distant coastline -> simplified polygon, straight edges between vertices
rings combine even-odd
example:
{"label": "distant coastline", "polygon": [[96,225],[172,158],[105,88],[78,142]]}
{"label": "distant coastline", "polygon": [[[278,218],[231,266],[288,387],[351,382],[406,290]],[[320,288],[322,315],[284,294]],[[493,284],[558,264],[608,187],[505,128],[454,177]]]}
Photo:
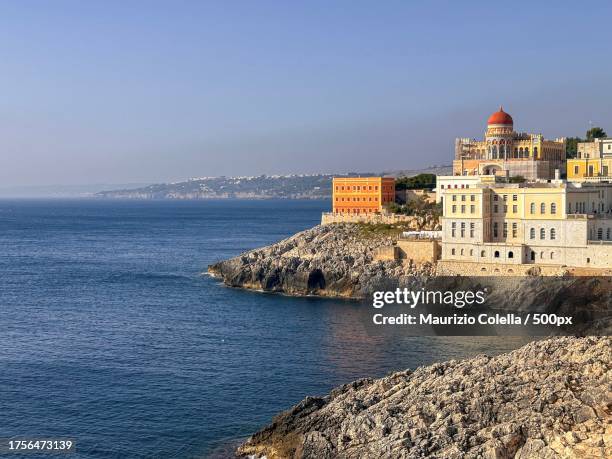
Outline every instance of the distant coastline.
{"label": "distant coastline", "polygon": [[[107,199],[129,199],[144,200],[157,199],[180,200],[233,199],[330,199],[332,178],[339,175],[325,174],[294,174],[290,175],[273,175],[222,177],[201,177],[179,182],[154,184],[135,188],[123,188],[94,193],[92,197]],[[382,172],[378,175],[398,177],[403,176],[409,177],[423,173],[445,174],[451,170],[451,166],[443,165],[417,170],[403,170]],[[341,176],[360,176],[369,173],[348,173]]]}

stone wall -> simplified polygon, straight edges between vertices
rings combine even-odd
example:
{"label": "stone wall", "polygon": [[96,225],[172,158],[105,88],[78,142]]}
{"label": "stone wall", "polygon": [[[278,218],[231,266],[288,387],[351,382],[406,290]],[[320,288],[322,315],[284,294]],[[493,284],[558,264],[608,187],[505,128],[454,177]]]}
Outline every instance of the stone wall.
{"label": "stone wall", "polygon": [[439,241],[432,239],[401,239],[397,241],[397,246],[399,250],[399,257],[402,259],[410,260],[416,264],[425,263],[425,262],[434,263],[441,257],[441,247]]}
{"label": "stone wall", "polygon": [[415,217],[411,216],[390,213],[388,214],[378,214],[374,213],[366,214],[357,214],[339,213],[323,212],[321,220],[321,224],[324,225],[335,223],[359,223],[386,224],[405,223],[412,224],[416,228],[417,226]]}
{"label": "stone wall", "polygon": [[381,247],[376,250],[373,257],[375,261],[398,260],[400,258],[398,246],[388,246],[386,247]]}
{"label": "stone wall", "polygon": [[547,265],[521,264],[499,263],[484,263],[440,260],[437,265],[437,269],[436,273],[441,276],[448,275],[475,276],[524,276],[529,274],[547,276],[557,276],[562,275],[567,272],[567,269],[559,266]]}

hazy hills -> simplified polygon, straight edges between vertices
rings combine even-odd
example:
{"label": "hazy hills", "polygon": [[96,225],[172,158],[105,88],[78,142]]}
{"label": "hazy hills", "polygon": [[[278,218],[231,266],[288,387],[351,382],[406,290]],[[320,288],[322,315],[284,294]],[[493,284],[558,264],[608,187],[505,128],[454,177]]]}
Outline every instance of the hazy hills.
{"label": "hazy hills", "polygon": [[[231,198],[266,199],[276,198],[285,199],[315,199],[328,198],[331,194],[331,179],[338,174],[295,174],[291,175],[269,175],[234,177],[206,177],[194,178],[180,182],[156,184],[135,188],[127,188],[97,192],[95,197],[114,199],[208,199]],[[440,175],[447,175],[451,173],[451,166],[433,166],[425,169],[392,171],[377,173],[350,173],[343,176],[377,175],[398,176],[412,176],[421,173],[434,173]]]}

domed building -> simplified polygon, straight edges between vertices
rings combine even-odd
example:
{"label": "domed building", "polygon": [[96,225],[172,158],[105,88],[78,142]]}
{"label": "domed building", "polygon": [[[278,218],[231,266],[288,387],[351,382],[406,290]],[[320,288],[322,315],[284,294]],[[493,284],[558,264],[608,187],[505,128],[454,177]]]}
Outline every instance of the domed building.
{"label": "domed building", "polygon": [[506,112],[501,108],[488,118],[484,140],[480,140],[465,138],[457,138],[455,144],[455,158],[453,162],[453,174],[462,176],[483,175],[498,175],[521,176],[528,180],[543,179],[553,179],[557,169],[564,174],[566,143],[564,139],[547,140],[540,134],[517,133],[514,129],[514,121],[511,115]]}

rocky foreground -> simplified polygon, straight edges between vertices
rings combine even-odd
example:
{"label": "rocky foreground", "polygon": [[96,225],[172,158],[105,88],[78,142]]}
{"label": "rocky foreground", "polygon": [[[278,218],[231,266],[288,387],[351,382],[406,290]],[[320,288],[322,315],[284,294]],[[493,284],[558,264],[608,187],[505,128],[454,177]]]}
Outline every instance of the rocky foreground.
{"label": "rocky foreground", "polygon": [[324,397],[310,397],[275,418],[272,423],[254,435],[238,449],[238,454],[269,458],[522,458],[612,458],[612,378],[611,369],[612,337],[584,338],[562,337],[531,343],[513,352],[495,357],[481,356],[466,360],[446,362],[392,374],[381,379],[364,379],[339,387]]}
{"label": "rocky foreground", "polygon": [[208,269],[209,273],[220,278],[229,286],[296,295],[313,295],[333,297],[362,298],[376,290],[382,290],[399,284],[408,279],[412,281],[429,277],[433,271],[433,265],[414,266],[404,265],[398,261],[374,261],[374,255],[378,249],[393,245],[395,238],[387,232],[368,231],[368,225],[348,224],[335,224],[314,227],[270,246],[250,251],[234,258],[211,265]]}

